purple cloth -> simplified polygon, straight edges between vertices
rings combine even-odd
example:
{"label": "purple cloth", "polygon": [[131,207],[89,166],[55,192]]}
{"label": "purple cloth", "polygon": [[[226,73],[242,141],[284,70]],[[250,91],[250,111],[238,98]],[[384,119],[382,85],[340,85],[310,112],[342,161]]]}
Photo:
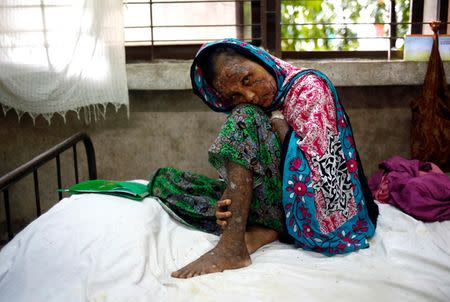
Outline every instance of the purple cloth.
{"label": "purple cloth", "polygon": [[395,156],[384,161],[379,165],[380,169],[368,182],[374,196],[379,193],[379,190],[384,174],[389,191],[389,196],[385,201],[397,207],[406,213],[417,219],[429,222],[436,221],[450,220],[450,177],[442,173],[435,173],[432,164],[419,161],[420,160],[408,160],[398,156]]}

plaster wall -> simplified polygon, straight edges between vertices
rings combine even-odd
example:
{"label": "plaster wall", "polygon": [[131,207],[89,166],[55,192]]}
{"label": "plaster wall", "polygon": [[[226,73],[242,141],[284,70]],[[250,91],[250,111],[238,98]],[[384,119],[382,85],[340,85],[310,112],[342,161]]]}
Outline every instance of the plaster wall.
{"label": "plaster wall", "polygon": [[[148,179],[154,170],[163,166],[172,166],[215,177],[216,173],[207,162],[207,151],[225,118],[223,114],[213,112],[188,90],[130,90],[130,118],[124,108],[115,113],[112,107],[108,108],[106,119],[87,126],[73,114],[68,114],[66,124],[61,117],[54,118],[50,126],[42,119],[37,119],[35,126],[27,115],[19,122],[15,113],[11,111],[4,116],[0,114],[0,176],[13,169],[78,131],[85,131],[91,136],[95,148],[99,178],[120,180],[139,179]],[[409,132],[411,115],[408,103],[420,94],[420,86],[360,86],[358,87],[337,87],[354,129],[355,138],[367,176],[376,171],[379,162],[393,155],[409,156]],[[11,189],[11,207],[15,228],[19,229],[35,217],[33,180],[29,177]],[[39,172],[43,207],[43,212],[57,202],[55,162],[44,166]],[[74,182],[71,151],[61,157],[63,172],[63,186],[69,186]],[[1,195],[0,200],[0,239],[5,239],[5,214]],[[80,156],[80,176],[86,180],[87,171],[81,168],[85,162],[83,149],[81,144],[77,149]]]}

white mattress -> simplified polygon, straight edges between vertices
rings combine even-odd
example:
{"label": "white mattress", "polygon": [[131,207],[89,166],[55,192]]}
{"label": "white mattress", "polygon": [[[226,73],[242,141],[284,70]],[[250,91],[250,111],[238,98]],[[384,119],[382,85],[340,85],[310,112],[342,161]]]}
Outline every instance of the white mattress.
{"label": "white mattress", "polygon": [[253,264],[249,267],[187,279],[175,279],[170,277],[170,273],[195,259],[214,246],[218,240],[217,236],[189,229],[170,218],[155,199],[151,198],[138,202],[111,196],[92,194],[83,194],[64,199],[20,233],[0,252],[0,301],[10,302],[91,301],[273,301],[450,301],[450,221],[439,223],[422,223],[388,205],[380,205],[379,224],[376,235],[370,242],[371,247],[352,254],[330,257],[306,251],[278,242],[267,245],[251,256]]}

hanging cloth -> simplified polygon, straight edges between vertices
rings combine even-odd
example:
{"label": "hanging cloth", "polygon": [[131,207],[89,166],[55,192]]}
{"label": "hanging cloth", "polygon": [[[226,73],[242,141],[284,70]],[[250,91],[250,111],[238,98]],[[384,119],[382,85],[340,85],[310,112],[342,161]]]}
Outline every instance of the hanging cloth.
{"label": "hanging cloth", "polygon": [[4,0],[0,6],[1,33],[0,38],[0,103],[5,113],[13,108],[20,118],[25,112],[34,119],[41,114],[49,123],[56,112],[64,118],[67,111],[76,111],[79,115],[81,108],[87,123],[105,115],[106,105],[111,104],[117,109],[122,106],[128,107],[128,94],[125,61],[123,29],[123,1],[93,0],[68,0],[48,1]]}
{"label": "hanging cloth", "polygon": [[428,63],[428,67],[423,86],[422,95],[416,99],[411,104],[412,114],[411,137],[411,154],[412,158],[426,162],[432,162],[439,166],[443,171],[450,172],[450,101],[446,79],[444,70],[438,47],[439,43],[438,31],[440,26],[440,22],[433,22],[431,26],[434,32],[434,38],[431,55]]}

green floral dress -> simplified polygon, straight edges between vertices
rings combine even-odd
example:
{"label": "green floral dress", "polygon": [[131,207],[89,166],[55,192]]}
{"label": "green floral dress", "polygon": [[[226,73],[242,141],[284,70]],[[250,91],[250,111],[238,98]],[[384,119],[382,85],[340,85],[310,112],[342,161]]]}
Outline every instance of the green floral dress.
{"label": "green floral dress", "polygon": [[214,179],[190,172],[182,171],[169,167],[158,169],[154,174],[149,185],[150,194],[159,198],[169,213],[182,222],[200,230],[217,234],[221,233],[220,226],[216,224],[215,211],[215,206],[227,187],[228,181],[226,163],[230,161],[245,167],[253,172],[253,195],[247,225],[259,225],[282,232],[284,227],[284,217],[281,199],[282,184],[279,166],[281,155],[281,147],[280,142],[272,127],[266,114],[257,106],[245,104],[234,108],[221,129],[218,136],[209,150],[209,161],[218,171],[221,179]]}

